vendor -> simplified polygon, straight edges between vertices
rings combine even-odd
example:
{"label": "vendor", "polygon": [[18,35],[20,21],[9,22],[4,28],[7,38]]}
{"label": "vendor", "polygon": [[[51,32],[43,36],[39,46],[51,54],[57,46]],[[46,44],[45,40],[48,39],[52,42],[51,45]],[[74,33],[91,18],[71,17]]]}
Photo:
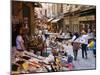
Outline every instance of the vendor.
{"label": "vendor", "polygon": [[24,29],[20,28],[19,33],[16,38],[16,48],[19,55],[23,55],[22,54],[25,49],[24,42],[22,35],[23,37],[23,30]]}

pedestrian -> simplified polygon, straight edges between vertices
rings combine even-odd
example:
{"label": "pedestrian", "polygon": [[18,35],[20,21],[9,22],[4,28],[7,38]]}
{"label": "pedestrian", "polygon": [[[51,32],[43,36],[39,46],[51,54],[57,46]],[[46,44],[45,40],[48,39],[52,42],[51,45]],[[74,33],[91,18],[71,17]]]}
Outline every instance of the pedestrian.
{"label": "pedestrian", "polygon": [[96,56],[96,39],[94,39],[88,44],[88,48],[91,48],[93,50],[93,54],[95,58]]}
{"label": "pedestrian", "polygon": [[75,32],[72,37],[72,41],[76,40],[79,36],[79,33],[77,32]]}
{"label": "pedestrian", "polygon": [[74,67],[73,62],[73,56],[69,55],[68,56],[66,67],[69,69],[67,70],[73,70],[73,65]]}
{"label": "pedestrian", "polygon": [[78,53],[79,47],[80,49],[80,44],[77,38],[72,44],[73,46],[73,48],[74,60],[77,60]]}
{"label": "pedestrian", "polygon": [[89,37],[89,40],[91,40],[95,37],[93,31],[90,29],[88,29],[88,33],[87,33]]}
{"label": "pedestrian", "polygon": [[72,40],[73,52],[74,56],[74,60],[77,60],[78,51],[80,47],[79,38],[79,33],[77,32],[76,31],[73,35]]}
{"label": "pedestrian", "polygon": [[[93,32],[92,29],[89,28],[87,33],[89,37],[88,42],[88,44],[92,41],[94,37],[95,37]],[[92,48],[88,48],[88,50],[92,50]]]}
{"label": "pedestrian", "polygon": [[96,56],[96,39],[94,39],[94,43],[93,52],[95,58]]}
{"label": "pedestrian", "polygon": [[82,58],[84,58],[84,54],[86,59],[87,59],[87,50],[88,40],[88,36],[85,30],[83,30],[82,33],[80,40],[82,44],[81,43],[82,49]]}

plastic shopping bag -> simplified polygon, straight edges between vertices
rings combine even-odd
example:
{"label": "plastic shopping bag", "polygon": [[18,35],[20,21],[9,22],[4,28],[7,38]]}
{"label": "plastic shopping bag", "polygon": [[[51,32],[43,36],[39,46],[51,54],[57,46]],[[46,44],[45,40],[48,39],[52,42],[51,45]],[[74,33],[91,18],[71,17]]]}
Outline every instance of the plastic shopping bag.
{"label": "plastic shopping bag", "polygon": [[94,45],[94,41],[91,41],[88,45],[89,48],[93,48]]}

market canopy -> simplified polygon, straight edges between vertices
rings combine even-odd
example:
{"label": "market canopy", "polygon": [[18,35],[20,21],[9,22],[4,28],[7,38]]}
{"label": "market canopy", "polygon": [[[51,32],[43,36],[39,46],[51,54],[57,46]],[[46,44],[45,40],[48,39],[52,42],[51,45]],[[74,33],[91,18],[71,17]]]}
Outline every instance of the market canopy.
{"label": "market canopy", "polygon": [[41,3],[37,2],[33,2],[32,5],[33,3],[33,7],[37,7],[42,8],[42,7]]}
{"label": "market canopy", "polygon": [[51,21],[51,23],[55,23],[59,21],[61,18],[57,18],[59,19],[55,19]]}
{"label": "market canopy", "polygon": [[49,18],[47,22],[49,22],[53,20],[55,18],[50,18],[50,20]]}

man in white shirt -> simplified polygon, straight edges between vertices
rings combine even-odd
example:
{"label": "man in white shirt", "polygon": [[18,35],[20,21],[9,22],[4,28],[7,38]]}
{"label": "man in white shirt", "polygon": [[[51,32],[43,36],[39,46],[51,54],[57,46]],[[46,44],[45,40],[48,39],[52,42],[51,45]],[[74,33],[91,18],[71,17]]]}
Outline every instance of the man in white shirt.
{"label": "man in white shirt", "polygon": [[82,58],[84,58],[84,54],[87,60],[87,50],[88,40],[88,36],[86,32],[84,31],[83,30],[82,35],[80,40],[82,44]]}

